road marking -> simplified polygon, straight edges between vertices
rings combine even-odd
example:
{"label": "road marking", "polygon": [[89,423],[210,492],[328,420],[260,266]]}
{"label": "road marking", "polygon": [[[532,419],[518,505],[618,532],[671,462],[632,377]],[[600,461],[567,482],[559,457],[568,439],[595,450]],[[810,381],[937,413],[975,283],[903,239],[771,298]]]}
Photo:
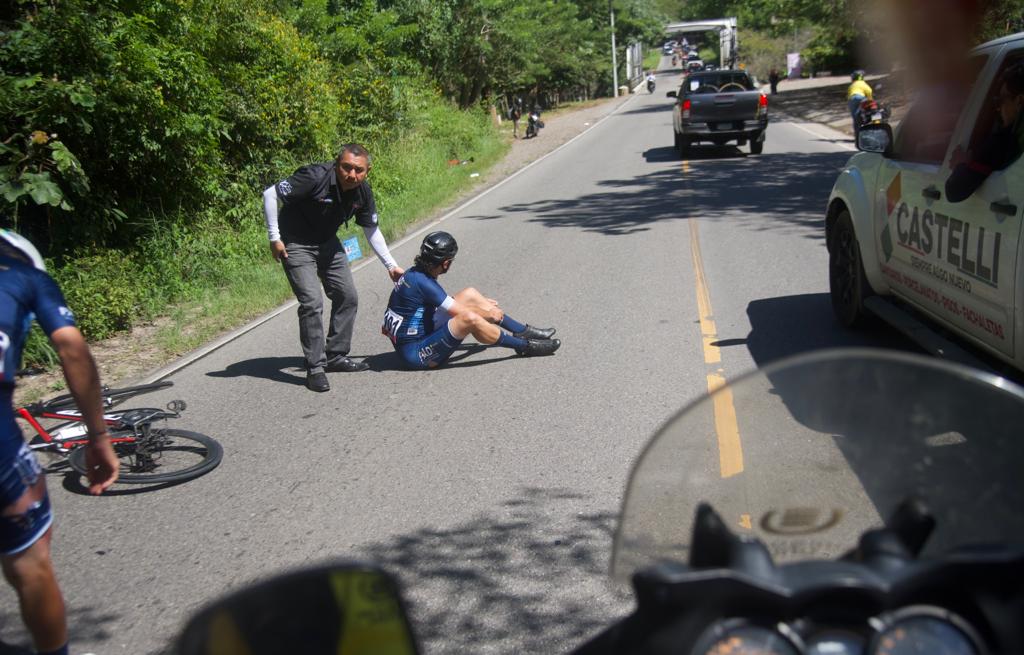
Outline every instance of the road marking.
{"label": "road marking", "polygon": [[[741,473],[744,469],[742,447],[732,392],[726,385],[723,369],[718,367],[715,371],[707,374],[708,393],[713,394],[714,416],[719,452],[720,472],[721,478],[728,478]],[[721,352],[716,343],[718,338],[699,243],[698,222],[691,218],[689,224],[699,317],[705,364],[719,364],[721,360]]]}

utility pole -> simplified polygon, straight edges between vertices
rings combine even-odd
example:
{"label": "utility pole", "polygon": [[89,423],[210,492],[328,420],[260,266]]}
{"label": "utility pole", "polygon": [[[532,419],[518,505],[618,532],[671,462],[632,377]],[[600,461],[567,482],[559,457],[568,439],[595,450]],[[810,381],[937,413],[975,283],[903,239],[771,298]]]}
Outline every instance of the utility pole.
{"label": "utility pole", "polygon": [[611,27],[611,40],[612,56],[613,78],[613,97],[618,97],[617,57],[616,50],[615,27],[615,23],[614,10],[612,4],[612,0],[609,0],[609,7]]}

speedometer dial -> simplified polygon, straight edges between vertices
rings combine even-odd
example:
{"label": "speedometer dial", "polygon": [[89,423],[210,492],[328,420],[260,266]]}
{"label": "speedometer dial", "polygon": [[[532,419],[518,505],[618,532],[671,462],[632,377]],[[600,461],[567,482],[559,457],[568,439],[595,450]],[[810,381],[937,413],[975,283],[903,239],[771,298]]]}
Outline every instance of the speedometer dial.
{"label": "speedometer dial", "polygon": [[714,625],[704,633],[693,650],[693,655],[800,655],[799,649],[779,631],[758,625],[739,621],[731,621]]}
{"label": "speedometer dial", "polygon": [[939,608],[920,607],[903,610],[896,614],[881,619],[881,625],[869,652],[873,655],[979,655],[983,652],[980,642],[966,622],[955,615]]}

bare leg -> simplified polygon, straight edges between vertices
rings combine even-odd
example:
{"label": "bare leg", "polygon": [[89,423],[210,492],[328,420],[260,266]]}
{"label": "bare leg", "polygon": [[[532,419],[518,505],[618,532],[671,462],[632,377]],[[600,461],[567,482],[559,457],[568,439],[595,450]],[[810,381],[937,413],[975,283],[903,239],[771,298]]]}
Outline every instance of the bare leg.
{"label": "bare leg", "polygon": [[472,287],[468,287],[455,294],[453,297],[461,306],[480,315],[492,323],[500,323],[504,316],[504,312],[499,306],[496,300],[487,298],[476,289]]}
{"label": "bare leg", "polygon": [[490,345],[497,342],[501,333],[501,329],[475,312],[467,310],[450,319],[448,323],[449,330],[456,339],[463,339],[470,334],[480,343]]}
{"label": "bare leg", "polygon": [[[57,582],[50,555],[51,529],[27,549],[14,555],[0,558],[5,578],[17,592],[22,616],[26,626],[33,638],[35,649],[42,651],[50,651],[62,647],[68,640],[64,602]],[[25,513],[31,505],[45,496],[45,480],[41,477],[36,484],[3,512],[6,517]]]}

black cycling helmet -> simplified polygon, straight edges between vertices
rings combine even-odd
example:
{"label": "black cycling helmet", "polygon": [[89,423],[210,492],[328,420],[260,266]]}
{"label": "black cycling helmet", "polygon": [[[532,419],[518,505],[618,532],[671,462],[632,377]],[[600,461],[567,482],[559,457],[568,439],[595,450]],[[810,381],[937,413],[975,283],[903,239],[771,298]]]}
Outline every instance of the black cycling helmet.
{"label": "black cycling helmet", "polygon": [[864,80],[865,72],[861,69],[856,69],[851,74],[851,80],[853,81]]}
{"label": "black cycling helmet", "polygon": [[443,231],[437,231],[427,234],[421,245],[420,252],[420,256],[425,263],[432,265],[437,265],[441,264],[445,261],[453,259],[458,251],[458,245],[455,239],[450,233]]}

